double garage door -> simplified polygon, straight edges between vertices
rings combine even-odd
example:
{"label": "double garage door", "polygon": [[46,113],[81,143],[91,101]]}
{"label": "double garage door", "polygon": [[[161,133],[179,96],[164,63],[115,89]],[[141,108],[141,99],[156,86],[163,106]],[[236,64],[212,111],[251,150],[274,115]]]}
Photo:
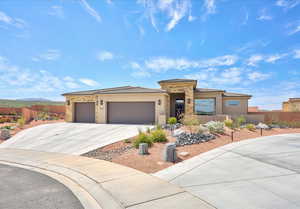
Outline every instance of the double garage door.
{"label": "double garage door", "polygon": [[[155,102],[107,102],[107,123],[116,124],[155,124]],[[75,103],[75,122],[91,123],[95,123],[95,103],[88,102],[86,103]]]}

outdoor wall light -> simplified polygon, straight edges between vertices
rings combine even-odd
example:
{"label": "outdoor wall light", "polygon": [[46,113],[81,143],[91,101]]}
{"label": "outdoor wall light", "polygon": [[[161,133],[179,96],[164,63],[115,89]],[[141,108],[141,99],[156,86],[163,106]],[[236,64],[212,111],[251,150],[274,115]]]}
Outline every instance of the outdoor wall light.
{"label": "outdoor wall light", "polygon": [[191,99],[189,98],[188,97],[187,103],[190,104],[191,103]]}
{"label": "outdoor wall light", "polygon": [[100,105],[103,106],[103,100],[100,100]]}
{"label": "outdoor wall light", "polygon": [[97,107],[99,103],[99,102],[97,99],[96,104]]}
{"label": "outdoor wall light", "polygon": [[67,100],[67,104],[69,107],[70,103],[70,100]]}
{"label": "outdoor wall light", "polygon": [[158,105],[161,105],[161,100],[159,98],[158,103]]}

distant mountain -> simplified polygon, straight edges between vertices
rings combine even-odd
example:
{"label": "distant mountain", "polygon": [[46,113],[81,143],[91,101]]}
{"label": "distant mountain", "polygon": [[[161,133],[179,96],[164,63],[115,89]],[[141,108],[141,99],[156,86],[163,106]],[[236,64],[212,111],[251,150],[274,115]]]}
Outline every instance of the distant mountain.
{"label": "distant mountain", "polygon": [[43,98],[24,98],[20,99],[15,99],[18,101],[23,101],[38,102],[51,102],[51,100]]}

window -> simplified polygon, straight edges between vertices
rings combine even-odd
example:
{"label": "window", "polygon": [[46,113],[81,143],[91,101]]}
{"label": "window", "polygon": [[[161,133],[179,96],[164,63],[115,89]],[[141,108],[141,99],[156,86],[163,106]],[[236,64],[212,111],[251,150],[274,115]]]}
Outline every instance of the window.
{"label": "window", "polygon": [[215,99],[211,98],[207,98],[209,99],[195,99],[195,114],[204,115],[211,115],[215,114]]}
{"label": "window", "polygon": [[240,101],[238,100],[228,100],[227,102],[226,100],[226,105],[229,106],[239,106],[240,105]]}

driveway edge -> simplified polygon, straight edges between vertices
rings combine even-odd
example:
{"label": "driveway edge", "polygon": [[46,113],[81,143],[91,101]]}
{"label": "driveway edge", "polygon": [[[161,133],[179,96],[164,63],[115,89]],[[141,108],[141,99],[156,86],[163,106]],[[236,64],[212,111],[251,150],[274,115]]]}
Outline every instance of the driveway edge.
{"label": "driveway edge", "polygon": [[162,208],[167,209],[171,208],[200,209],[212,209],[214,207],[197,197],[187,192],[181,188],[163,180],[130,168],[105,161],[78,156],[58,153],[52,153],[29,150],[15,149],[0,149],[0,163],[29,169],[49,176],[57,180],[67,186],[81,202],[84,208],[115,209],[127,208],[132,209],[140,209],[144,208],[151,209]]}

